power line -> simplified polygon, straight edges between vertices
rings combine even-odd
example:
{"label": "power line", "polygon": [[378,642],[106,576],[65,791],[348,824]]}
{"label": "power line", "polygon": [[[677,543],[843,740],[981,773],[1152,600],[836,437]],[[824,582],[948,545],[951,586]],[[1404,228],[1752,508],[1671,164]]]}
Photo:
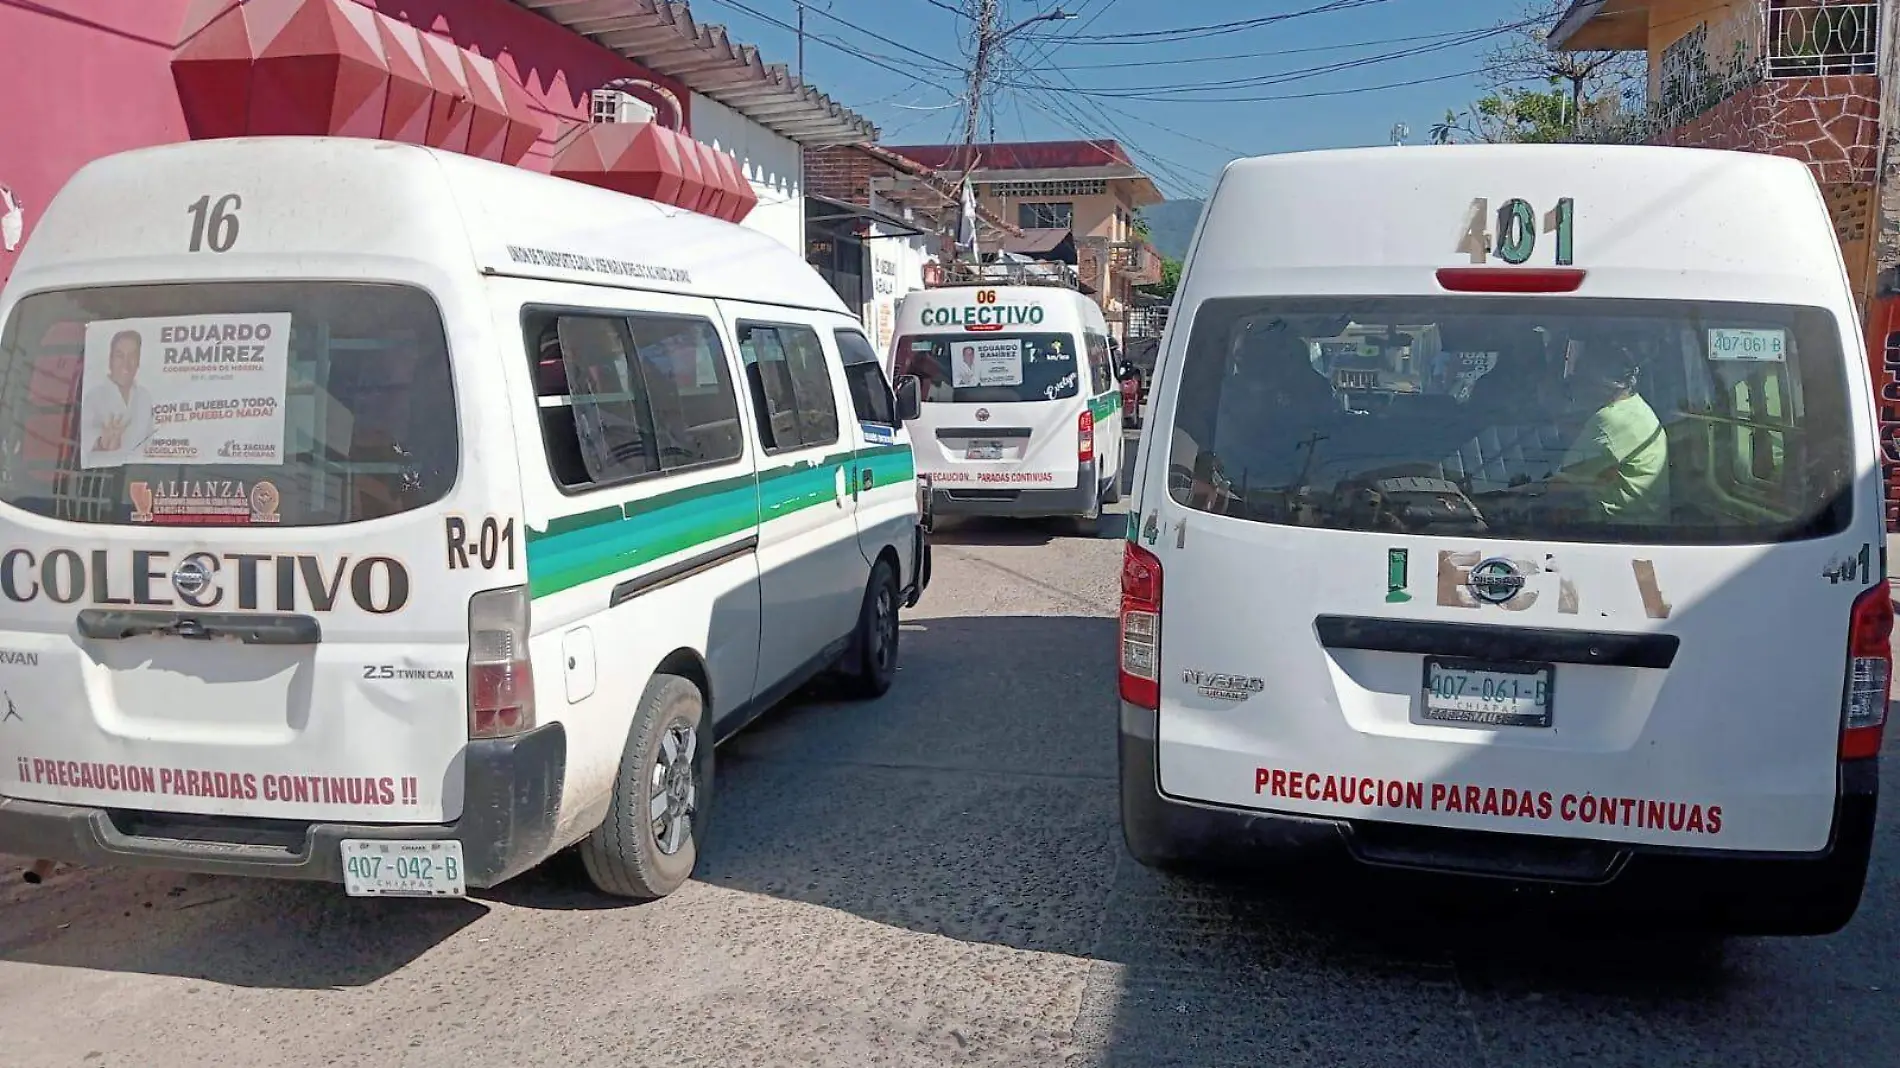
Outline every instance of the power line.
{"label": "power line", "polygon": [[[1297,11],[1230,22],[1165,30],[1103,35],[1089,37],[1077,36],[1065,38],[1066,43],[1090,45],[1137,45],[1179,41],[1226,35],[1307,16],[1350,10],[1386,3],[1391,0],[1328,0],[1322,4]],[[1041,40],[1060,35],[1047,35],[1033,38]]]}
{"label": "power line", "polygon": [[[870,52],[827,36],[807,33],[807,38],[873,66],[901,76],[915,83],[947,92],[954,90],[896,65],[904,61]],[[741,12],[762,22],[793,33],[797,32],[797,27],[734,0],[714,0],[714,2]],[[948,71],[956,68],[942,64]]]}
{"label": "power line", "polygon": [[[1273,58],[1284,56],[1348,50],[1374,46],[1432,41],[1500,28],[1492,25],[1430,34],[1301,47],[1219,55],[1104,63],[1079,63],[1066,65],[1070,71],[1140,68],[1208,63],[1248,59]],[[1527,20],[1507,26],[1513,30],[1539,24],[1542,20]]]}
{"label": "power line", "polygon": [[939,57],[916,49],[890,38],[865,29],[860,25],[821,9],[813,9],[812,13],[844,26],[864,36],[891,46],[909,55],[944,67],[951,70],[957,69]]}
{"label": "power line", "polygon": [[1355,57],[1317,66],[1245,78],[1132,87],[1080,87],[1070,80],[1070,88],[1051,87],[1053,91],[1068,92],[1104,99],[1130,99],[1166,102],[1172,99],[1205,99],[1188,95],[1213,91],[1272,86],[1466,46],[1512,31],[1514,27],[1501,27],[1470,32],[1461,37],[1370,56]]}

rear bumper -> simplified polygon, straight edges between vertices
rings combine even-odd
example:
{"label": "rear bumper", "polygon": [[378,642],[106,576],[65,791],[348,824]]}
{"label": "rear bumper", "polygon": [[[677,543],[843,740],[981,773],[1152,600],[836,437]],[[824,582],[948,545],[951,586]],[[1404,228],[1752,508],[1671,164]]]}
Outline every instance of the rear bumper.
{"label": "rear bumper", "polygon": [[1878,771],[1875,759],[1841,765],[1832,841],[1816,853],[1750,853],[1597,842],[1504,833],[1443,830],[1387,822],[1328,819],[1232,808],[1164,796],[1159,790],[1156,713],[1122,703],[1120,733],[1121,817],[1127,846],[1140,860],[1164,866],[1247,868],[1266,860],[1281,870],[1291,863],[1310,863],[1312,871],[1384,868],[1455,880],[1486,879],[1540,885],[1559,898],[1648,913],[1681,909],[1700,917],[1751,916],[1811,899],[1818,892],[1852,893],[1847,912],[1857,903],[1872,845],[1878,798]]}
{"label": "rear bumper", "polygon": [[931,579],[932,561],[932,551],[927,520],[919,522],[915,529],[912,549],[911,584],[903,592],[902,604],[906,608],[916,607]]}
{"label": "rear bumper", "polygon": [[463,816],[453,824],[437,825],[294,823],[264,819],[173,816],[0,798],[0,852],[99,867],[140,867],[202,873],[341,883],[343,875],[339,843],[346,839],[426,841],[456,840],[462,843],[467,885],[489,888],[532,868],[551,853],[565,775],[566,743],[564,728],[557,721],[510,739],[469,742],[464,755],[466,782]]}
{"label": "rear bumper", "polygon": [[934,515],[1015,517],[1029,518],[1085,515],[1094,509],[1101,499],[1102,484],[1096,461],[1078,464],[1075,486],[1057,489],[986,489],[967,487],[952,489],[934,488],[931,493],[931,509]]}

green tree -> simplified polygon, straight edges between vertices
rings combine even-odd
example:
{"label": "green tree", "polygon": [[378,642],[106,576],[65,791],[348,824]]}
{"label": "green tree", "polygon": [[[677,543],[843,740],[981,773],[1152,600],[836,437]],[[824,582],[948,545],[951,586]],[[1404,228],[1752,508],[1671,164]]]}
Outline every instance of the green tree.
{"label": "green tree", "polygon": [[1162,256],[1162,281],[1154,285],[1140,287],[1143,292],[1171,302],[1179,285],[1182,267],[1182,262],[1171,257]]}
{"label": "green tree", "polygon": [[1587,128],[1640,109],[1647,82],[1647,53],[1640,51],[1554,51],[1549,48],[1548,32],[1569,5],[1563,0],[1531,0],[1518,17],[1499,25],[1500,42],[1487,53],[1485,66],[1491,90],[1463,111],[1448,111],[1444,120],[1431,126],[1430,139],[1436,144],[1459,143],[1540,142],[1574,140]]}

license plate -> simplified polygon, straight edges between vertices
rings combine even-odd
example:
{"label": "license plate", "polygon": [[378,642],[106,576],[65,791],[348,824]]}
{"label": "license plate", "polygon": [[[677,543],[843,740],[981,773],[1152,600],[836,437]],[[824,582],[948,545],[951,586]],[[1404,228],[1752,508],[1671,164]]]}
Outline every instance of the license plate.
{"label": "license plate", "polygon": [[966,451],[966,459],[973,460],[997,460],[1002,458],[1003,448],[1001,442],[973,442],[968,445]]}
{"label": "license plate", "polygon": [[1549,664],[1500,662],[1453,658],[1426,657],[1420,719],[1426,721],[1480,727],[1497,726],[1547,728],[1552,724],[1552,693],[1554,686],[1554,666]]}
{"label": "license plate", "polygon": [[347,895],[354,897],[466,897],[462,843],[453,840],[409,841],[345,840],[340,843]]}

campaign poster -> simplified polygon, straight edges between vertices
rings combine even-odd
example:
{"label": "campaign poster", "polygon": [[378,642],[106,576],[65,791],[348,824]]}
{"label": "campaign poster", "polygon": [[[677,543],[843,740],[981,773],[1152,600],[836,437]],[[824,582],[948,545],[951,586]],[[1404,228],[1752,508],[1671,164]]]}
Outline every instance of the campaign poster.
{"label": "campaign poster", "polygon": [[80,462],[83,469],[113,468],[133,464],[281,465],[283,460],[291,319],[289,312],[176,316],[94,321],[86,327],[80,410]]}
{"label": "campaign poster", "polygon": [[1023,344],[1021,340],[960,340],[953,343],[953,384],[955,388],[1022,385],[1023,380]]}

